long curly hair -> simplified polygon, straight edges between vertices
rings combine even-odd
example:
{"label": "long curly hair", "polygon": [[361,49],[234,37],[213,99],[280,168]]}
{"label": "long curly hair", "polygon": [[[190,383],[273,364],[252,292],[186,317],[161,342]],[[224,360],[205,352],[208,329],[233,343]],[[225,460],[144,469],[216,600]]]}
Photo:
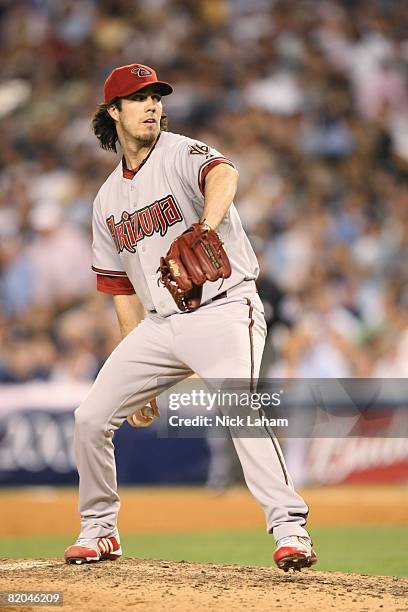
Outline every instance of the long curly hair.
{"label": "long curly hair", "polygon": [[[92,129],[99,141],[101,147],[105,150],[117,153],[116,142],[117,144],[118,139],[115,122],[110,115],[107,109],[113,104],[121,111],[121,98],[117,98],[108,104],[102,103],[98,105],[92,120]],[[160,123],[160,131],[168,131],[168,120],[167,115],[163,114]]]}

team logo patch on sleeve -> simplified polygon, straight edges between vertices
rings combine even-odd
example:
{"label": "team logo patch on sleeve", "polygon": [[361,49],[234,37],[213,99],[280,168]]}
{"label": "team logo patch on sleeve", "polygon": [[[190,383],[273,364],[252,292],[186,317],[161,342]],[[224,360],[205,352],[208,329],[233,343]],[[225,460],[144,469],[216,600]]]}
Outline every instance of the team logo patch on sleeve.
{"label": "team logo patch on sleeve", "polygon": [[209,153],[209,147],[206,145],[199,143],[195,143],[192,145],[188,145],[189,153],[192,155],[205,155]]}

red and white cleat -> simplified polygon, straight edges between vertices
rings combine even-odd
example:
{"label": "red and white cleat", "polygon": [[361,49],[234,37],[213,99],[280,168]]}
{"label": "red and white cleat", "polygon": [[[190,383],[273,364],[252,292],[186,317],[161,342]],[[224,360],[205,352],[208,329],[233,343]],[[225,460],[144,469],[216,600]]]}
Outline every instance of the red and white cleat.
{"label": "red and white cleat", "polygon": [[274,560],[277,566],[286,572],[290,570],[299,571],[303,568],[311,567],[313,564],[317,562],[317,557],[316,553],[313,549],[312,541],[308,537],[294,536],[289,536],[281,539],[277,542],[277,548],[274,554]]}
{"label": "red and white cleat", "polygon": [[74,545],[72,545],[65,550],[64,557],[66,563],[75,564],[91,563],[106,560],[115,560],[122,555],[122,550],[120,544],[119,535],[116,534],[111,536],[88,539],[83,538],[79,538]]}

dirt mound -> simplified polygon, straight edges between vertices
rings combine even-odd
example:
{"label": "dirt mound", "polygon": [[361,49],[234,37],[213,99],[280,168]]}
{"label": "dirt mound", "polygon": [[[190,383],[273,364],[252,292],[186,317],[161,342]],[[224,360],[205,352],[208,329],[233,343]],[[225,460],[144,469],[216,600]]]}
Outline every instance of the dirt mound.
{"label": "dirt mound", "polygon": [[[64,612],[76,611],[99,612],[103,609],[119,612],[131,610],[154,612],[172,610],[176,612],[187,612],[214,611],[218,612],[252,610],[258,612],[281,610],[312,612],[334,609],[348,611],[377,611],[392,610],[396,612],[406,610],[408,605],[408,579],[388,577],[371,577],[353,574],[327,573],[309,570],[298,573],[286,574],[274,568],[245,567],[232,565],[196,564],[185,562],[172,562],[123,558],[118,561],[79,566],[65,565],[60,559],[0,560],[0,591],[62,591],[64,596]],[[37,606],[18,606],[18,610],[38,610]]]}

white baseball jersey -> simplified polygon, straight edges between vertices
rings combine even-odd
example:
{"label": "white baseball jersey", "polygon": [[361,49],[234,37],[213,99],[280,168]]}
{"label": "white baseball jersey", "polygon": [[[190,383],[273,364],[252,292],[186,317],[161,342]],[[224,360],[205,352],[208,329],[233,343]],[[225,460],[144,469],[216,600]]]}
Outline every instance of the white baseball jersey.
{"label": "white baseball jersey", "polygon": [[[178,134],[162,132],[150,154],[136,171],[126,169],[123,159],[101,187],[94,202],[93,215],[93,269],[98,275],[97,287],[101,291],[117,294],[137,294],[147,311],[155,311],[164,317],[179,312],[173,298],[163,285],[158,285],[160,257],[166,254],[172,241],[203,216],[205,177],[214,166],[221,163],[233,164],[216,150],[203,143]],[[222,282],[205,282],[202,303],[246,280],[255,280],[258,274],[258,265],[256,257],[245,233],[235,207],[233,203],[217,229],[231,262],[232,276]]]}

